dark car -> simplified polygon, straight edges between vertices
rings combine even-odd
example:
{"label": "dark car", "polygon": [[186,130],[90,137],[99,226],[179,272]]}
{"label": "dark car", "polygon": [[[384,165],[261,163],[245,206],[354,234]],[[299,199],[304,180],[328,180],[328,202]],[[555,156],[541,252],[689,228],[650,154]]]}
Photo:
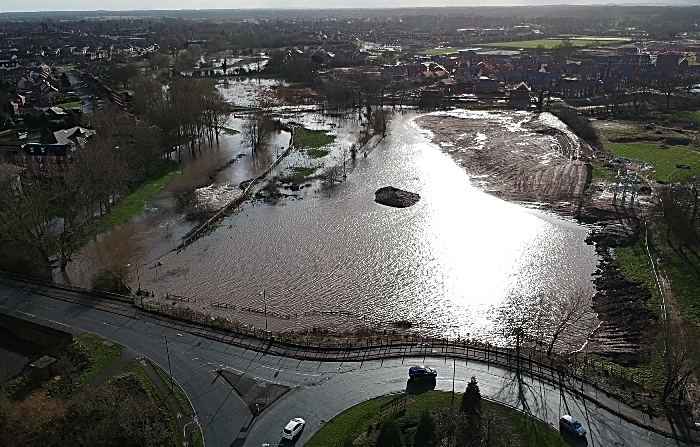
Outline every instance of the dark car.
{"label": "dark car", "polygon": [[437,375],[437,370],[423,365],[418,366],[414,366],[409,369],[409,376],[411,379],[416,380],[423,378],[430,378],[435,379]]}
{"label": "dark car", "polygon": [[559,419],[560,431],[563,430],[573,435],[579,437],[585,437],[587,432],[580,422],[576,420],[576,419],[569,415],[564,415]]}

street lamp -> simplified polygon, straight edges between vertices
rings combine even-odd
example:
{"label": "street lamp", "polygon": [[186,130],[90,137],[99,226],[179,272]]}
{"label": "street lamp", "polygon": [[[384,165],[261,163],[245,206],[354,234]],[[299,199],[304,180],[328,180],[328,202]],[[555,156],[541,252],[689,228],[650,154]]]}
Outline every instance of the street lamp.
{"label": "street lamp", "polygon": [[168,344],[167,335],[164,334],[166,348],[166,352],[168,363],[168,371],[170,378],[170,389],[172,393],[173,391],[173,378],[171,369],[171,365],[170,361]]}
{"label": "street lamp", "polygon": [[264,308],[265,326],[265,330],[267,333],[268,327],[267,317],[266,304],[266,292],[264,288],[263,291],[259,294],[263,296]]}

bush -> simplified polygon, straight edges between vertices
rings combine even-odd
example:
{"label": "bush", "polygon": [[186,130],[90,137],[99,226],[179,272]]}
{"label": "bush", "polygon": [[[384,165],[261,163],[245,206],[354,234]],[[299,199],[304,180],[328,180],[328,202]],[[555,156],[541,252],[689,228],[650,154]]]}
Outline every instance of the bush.
{"label": "bush", "polygon": [[129,280],[129,272],[127,268],[123,266],[112,265],[101,269],[93,278],[92,283],[92,287],[94,290],[112,293],[123,294],[128,294],[130,290],[127,284]]}
{"label": "bush", "polygon": [[594,144],[598,143],[598,134],[595,128],[590,123],[587,118],[580,116],[576,110],[566,107],[565,107],[554,110],[553,112],[560,120],[566,124],[580,137],[590,144]]}

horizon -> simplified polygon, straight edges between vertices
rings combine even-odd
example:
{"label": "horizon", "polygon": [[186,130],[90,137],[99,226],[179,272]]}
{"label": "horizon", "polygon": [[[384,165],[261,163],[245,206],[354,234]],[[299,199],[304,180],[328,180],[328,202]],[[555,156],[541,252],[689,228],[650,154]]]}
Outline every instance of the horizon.
{"label": "horizon", "polygon": [[[371,0],[360,0],[352,7],[346,7],[347,2],[336,0],[260,0],[253,6],[249,7],[234,5],[227,7],[219,0],[204,0],[198,3],[199,8],[192,8],[188,0],[152,0],[152,7],[144,7],[143,2],[136,0],[106,0],[100,4],[101,8],[95,8],[92,0],[70,0],[66,1],[50,0],[27,0],[0,6],[0,14],[34,14],[58,12],[62,13],[71,12],[79,13],[102,12],[106,13],[125,12],[152,12],[165,11],[169,12],[216,11],[246,11],[263,10],[267,11],[280,10],[288,11],[299,10],[381,10],[423,8],[428,9],[453,8],[479,8],[490,7],[494,8],[505,7],[553,7],[628,6],[632,7],[657,6],[679,7],[700,6],[700,1],[696,0],[655,1],[621,0],[607,3],[594,0],[576,0],[552,2],[552,0],[489,0],[479,0],[467,5],[463,4],[465,0],[440,0],[437,5],[429,0],[386,0],[380,8]],[[49,6],[56,4],[56,9]],[[235,0],[228,3],[237,3]]]}

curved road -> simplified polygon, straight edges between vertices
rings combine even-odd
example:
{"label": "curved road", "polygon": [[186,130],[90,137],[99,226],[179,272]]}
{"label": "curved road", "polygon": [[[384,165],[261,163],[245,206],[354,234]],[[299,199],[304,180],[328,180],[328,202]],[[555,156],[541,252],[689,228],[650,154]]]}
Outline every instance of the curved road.
{"label": "curved road", "polygon": [[[472,361],[420,357],[352,362],[303,361],[256,352],[180,331],[169,327],[56,299],[0,284],[0,312],[30,315],[100,335],[148,356],[172,374],[190,398],[195,409],[208,447],[261,447],[264,443],[302,446],[325,422],[349,407],[373,397],[406,390],[407,369],[411,364],[426,363],[436,367],[440,372],[435,389],[451,391],[453,387],[452,374],[454,370],[454,390],[463,393],[470,376],[476,376],[482,395],[523,410],[556,427],[559,416],[567,412],[580,419],[589,430],[588,445],[595,447],[648,447],[693,445],[662,436],[638,427],[574,394],[553,384],[518,375],[513,371]],[[218,372],[220,368],[248,375],[253,378],[290,387],[290,391],[255,419],[247,406]],[[307,426],[296,442],[282,441],[281,429],[289,419],[297,415],[307,420]],[[166,337],[169,349],[166,354]]]}

